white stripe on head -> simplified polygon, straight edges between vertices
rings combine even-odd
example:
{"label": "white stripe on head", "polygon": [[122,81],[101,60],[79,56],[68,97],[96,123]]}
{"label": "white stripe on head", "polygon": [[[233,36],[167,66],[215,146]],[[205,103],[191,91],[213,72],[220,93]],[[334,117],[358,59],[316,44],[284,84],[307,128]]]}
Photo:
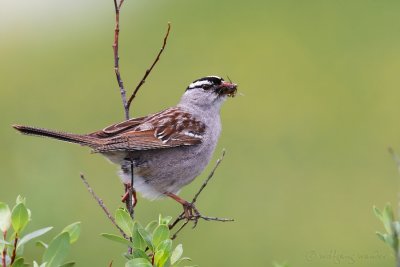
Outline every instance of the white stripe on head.
{"label": "white stripe on head", "polygon": [[203,80],[201,81],[197,81],[193,83],[190,84],[188,88],[188,89],[192,89],[197,87],[201,87],[203,85],[211,85],[213,84],[209,81],[207,80]]}

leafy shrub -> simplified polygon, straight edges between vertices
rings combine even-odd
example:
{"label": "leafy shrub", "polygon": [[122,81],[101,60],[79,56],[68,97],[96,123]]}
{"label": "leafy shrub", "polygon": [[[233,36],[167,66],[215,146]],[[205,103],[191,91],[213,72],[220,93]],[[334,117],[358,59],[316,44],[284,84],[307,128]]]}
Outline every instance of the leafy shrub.
{"label": "leafy shrub", "polygon": [[[22,235],[23,231],[31,220],[31,211],[26,206],[26,199],[18,195],[15,206],[10,210],[7,204],[0,202],[0,228],[2,235],[0,238],[1,264],[2,267],[10,266],[14,267],[31,266],[25,263],[24,255],[24,247],[28,242],[45,234],[50,231],[54,227],[46,227],[32,232],[28,234]],[[33,260],[33,267],[69,267],[74,265],[74,262],[65,263],[65,260],[69,252],[71,244],[77,241],[80,234],[80,222],[76,222],[64,228],[59,234],[55,236],[49,244],[39,241],[36,243],[44,248],[43,256],[40,264]]]}
{"label": "leafy shrub", "polygon": [[151,221],[144,227],[137,221],[133,221],[128,212],[125,209],[121,208],[115,212],[115,219],[118,226],[126,233],[127,237],[126,239],[117,235],[106,233],[100,234],[104,237],[112,241],[124,244],[132,248],[132,254],[126,252],[124,255],[127,260],[125,267],[153,267],[176,267],[190,259],[182,256],[183,250],[182,244],[179,244],[173,249],[170,231],[168,226],[172,218],[171,216],[163,217],[160,215],[158,220]]}

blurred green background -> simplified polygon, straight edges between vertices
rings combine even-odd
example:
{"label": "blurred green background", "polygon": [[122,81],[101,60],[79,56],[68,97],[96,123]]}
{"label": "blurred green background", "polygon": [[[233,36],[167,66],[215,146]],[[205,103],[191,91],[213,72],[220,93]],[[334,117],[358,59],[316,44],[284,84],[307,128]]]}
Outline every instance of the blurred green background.
{"label": "blurred green background", "polygon": [[[385,0],[292,1],[126,0],[122,10],[120,51],[122,75],[127,89],[131,92],[159,50],[168,20],[173,24],[167,49],[134,103],[131,116],[140,116],[175,104],[188,84],[194,79],[211,74],[231,77],[245,96],[229,99],[222,110],[223,132],[215,157],[226,147],[227,154],[213,181],[199,199],[198,207],[204,214],[236,218],[236,223],[201,222],[196,230],[186,229],[177,240],[184,244],[185,254],[200,266],[271,266],[272,261],[287,261],[292,266],[394,266],[391,252],[373,233],[383,228],[371,211],[373,204],[381,207],[388,201],[397,202],[399,176],[394,163],[387,152],[389,145],[400,151],[400,2]],[[70,257],[78,262],[78,266],[107,266],[112,259],[115,266],[122,266],[124,247],[101,238],[99,233],[115,231],[78,178],[82,171],[112,211],[120,206],[122,187],[116,174],[116,167],[79,146],[19,135],[9,125],[18,123],[81,133],[93,131],[123,119],[123,112],[113,70],[112,48],[114,21],[113,0],[13,1],[0,0],[0,110],[1,118],[0,135],[0,200],[11,204],[19,193],[26,196],[34,215],[30,230],[50,225],[56,226],[54,233],[71,222],[82,221],[83,232]],[[136,216],[144,224],[159,215],[177,215],[182,209],[171,200],[151,202],[139,198]],[[206,172],[180,194],[189,199],[206,177]],[[41,251],[31,244],[29,258],[39,257]]]}

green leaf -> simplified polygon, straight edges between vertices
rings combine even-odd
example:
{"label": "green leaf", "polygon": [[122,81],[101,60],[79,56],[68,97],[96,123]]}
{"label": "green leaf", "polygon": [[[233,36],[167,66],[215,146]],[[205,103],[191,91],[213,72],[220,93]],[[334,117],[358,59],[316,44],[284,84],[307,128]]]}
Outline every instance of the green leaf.
{"label": "green leaf", "polygon": [[61,232],[63,233],[59,234],[56,238],[51,241],[48,247],[43,256],[43,262],[47,262],[46,267],[58,267],[65,259],[70,249],[70,237],[68,233],[66,232]]}
{"label": "green leaf", "polygon": [[166,251],[169,254],[171,254],[172,248],[172,240],[168,239],[166,240],[165,240],[158,245],[156,249],[157,251],[160,250]]}
{"label": "green leaf", "polygon": [[11,220],[13,228],[16,233],[20,233],[25,227],[27,224],[29,220],[29,215],[28,211],[23,203],[19,203],[13,208],[11,216]]}
{"label": "green leaf", "polygon": [[383,215],[382,219],[384,226],[386,230],[389,234],[392,234],[392,222],[394,221],[394,217],[392,208],[389,202],[385,207],[382,214]]}
{"label": "green leaf", "polygon": [[154,251],[154,246],[152,242],[152,238],[150,234],[146,230],[142,228],[138,228],[138,231],[140,235],[146,243],[150,250],[153,251]]}
{"label": "green leaf", "polygon": [[18,243],[17,248],[23,245],[31,240],[40,236],[46,233],[52,229],[54,227],[45,227],[47,228],[43,228],[28,234],[22,237]]}
{"label": "green leaf", "polygon": [[115,219],[118,226],[130,237],[132,237],[133,224],[133,220],[125,209],[120,208],[119,210],[118,208],[115,214]]}
{"label": "green leaf", "polygon": [[133,247],[138,249],[145,250],[147,246],[145,241],[140,234],[138,230],[144,228],[137,222],[135,222],[133,228],[133,234],[132,239]]}
{"label": "green leaf", "polygon": [[171,258],[171,264],[175,264],[181,257],[183,253],[183,248],[182,244],[178,244],[172,253]]}
{"label": "green leaf", "polygon": [[36,261],[33,261],[33,267],[46,267],[46,263],[42,263],[40,266]]}
{"label": "green leaf", "polygon": [[393,228],[396,232],[397,236],[399,236],[400,234],[400,222],[398,221],[396,221],[392,223],[393,227]]}
{"label": "green leaf", "polygon": [[149,260],[148,256],[147,255],[143,250],[139,249],[137,249],[137,248],[133,250],[133,254],[134,258],[143,258]]}
{"label": "green leaf", "polygon": [[153,233],[155,229],[158,225],[158,222],[155,220],[151,221],[150,224],[149,222],[145,228],[146,231],[150,233]]}
{"label": "green leaf", "polygon": [[176,262],[174,266],[177,266],[184,261],[192,261],[191,258],[185,257],[180,258],[177,262]]}
{"label": "green leaf", "polygon": [[134,258],[133,254],[125,253],[122,255],[128,260],[130,260]]}
{"label": "green leaf", "polygon": [[61,265],[59,266],[61,267],[70,267],[75,266],[75,262],[67,262],[69,263],[65,263]]}
{"label": "green leaf", "polygon": [[147,260],[143,258],[136,258],[129,261],[125,264],[125,267],[152,267],[152,264]]}
{"label": "green leaf", "polygon": [[80,222],[76,222],[74,223],[69,225],[65,227],[62,231],[63,232],[67,232],[69,234],[70,238],[70,242],[71,244],[75,243],[78,239],[80,234]]}
{"label": "green leaf", "polygon": [[12,246],[12,244],[2,239],[0,239],[0,244],[10,246]]}
{"label": "green leaf", "polygon": [[154,262],[157,267],[163,267],[164,265],[164,263],[162,259],[166,258],[163,256],[167,253],[166,252],[162,250],[158,250],[158,252],[157,250],[154,256]]}
{"label": "green leaf", "polygon": [[382,212],[375,206],[373,206],[373,210],[376,217],[382,221]]}
{"label": "green leaf", "polygon": [[11,224],[11,212],[7,204],[0,202],[0,229],[2,233],[6,232],[9,228]]}
{"label": "green leaf", "polygon": [[162,224],[166,225],[170,224],[169,223],[172,219],[172,217],[170,216],[162,217],[161,213],[159,216],[159,225],[164,225]]}
{"label": "green leaf", "polygon": [[105,237],[105,238],[115,242],[121,243],[125,245],[131,245],[131,242],[128,240],[124,238],[113,234],[103,233],[102,232],[101,236]]}
{"label": "green leaf", "polygon": [[388,234],[383,234],[379,232],[376,232],[376,234],[380,240],[383,240],[381,241],[386,242],[386,237],[384,236]]}
{"label": "green leaf", "polygon": [[159,225],[154,231],[153,238],[153,243],[156,248],[162,241],[169,239],[170,233],[169,229],[167,225],[161,224],[163,225]]}
{"label": "green leaf", "polygon": [[170,259],[171,255],[172,245],[172,240],[168,239],[160,243],[156,250],[155,258],[155,262],[157,266],[161,267],[163,266],[170,265],[166,262]]}
{"label": "green leaf", "polygon": [[48,244],[44,243],[46,242],[40,241],[38,241],[34,244],[36,244],[36,246],[45,248],[46,250],[48,248]]}
{"label": "green leaf", "polygon": [[385,241],[390,247],[396,251],[395,242],[393,236],[388,234],[385,234],[384,237],[385,237]]}
{"label": "green leaf", "polygon": [[21,196],[22,195],[18,195],[16,201],[17,206],[18,204],[23,203],[25,206],[26,204],[26,198]]}
{"label": "green leaf", "polygon": [[24,264],[24,260],[21,256],[20,258],[17,258],[11,266],[14,267],[23,267],[27,265]]}

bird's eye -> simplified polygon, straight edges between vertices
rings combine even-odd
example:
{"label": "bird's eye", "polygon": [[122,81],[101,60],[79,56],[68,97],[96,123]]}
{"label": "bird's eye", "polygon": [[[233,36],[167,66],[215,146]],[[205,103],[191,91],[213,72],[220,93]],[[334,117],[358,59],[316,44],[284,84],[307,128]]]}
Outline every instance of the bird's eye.
{"label": "bird's eye", "polygon": [[205,84],[201,87],[205,90],[207,90],[211,88],[211,85],[209,84]]}

